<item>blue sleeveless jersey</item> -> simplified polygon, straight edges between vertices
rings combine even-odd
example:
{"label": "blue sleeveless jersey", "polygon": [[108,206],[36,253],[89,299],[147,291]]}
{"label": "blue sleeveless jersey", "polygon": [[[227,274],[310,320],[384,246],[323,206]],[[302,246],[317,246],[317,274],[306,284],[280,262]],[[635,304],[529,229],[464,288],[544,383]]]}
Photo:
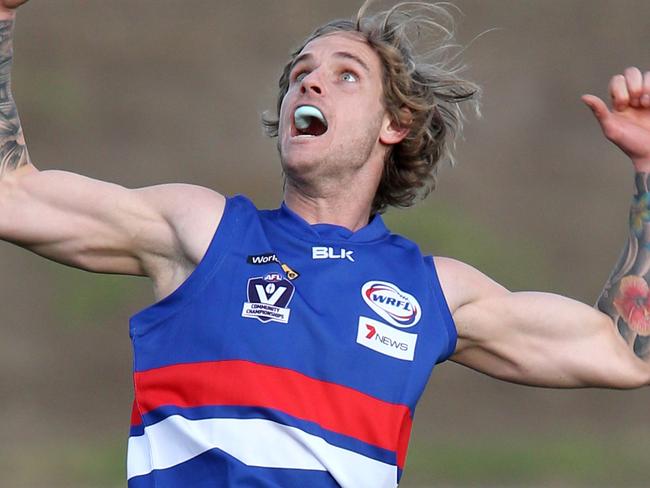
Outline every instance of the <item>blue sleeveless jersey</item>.
{"label": "blue sleeveless jersey", "polygon": [[132,317],[129,331],[133,342],[135,398],[127,461],[129,488],[207,488],[224,487],[323,488],[327,487],[380,488],[397,486],[405,461],[414,410],[434,365],[448,358],[455,349],[456,333],[431,257],[423,257],[415,243],[389,232],[379,215],[357,233],[329,224],[310,225],[284,205],[278,210],[260,211],[244,196],[228,198],[222,220],[204,257],[189,278],[174,293]]}

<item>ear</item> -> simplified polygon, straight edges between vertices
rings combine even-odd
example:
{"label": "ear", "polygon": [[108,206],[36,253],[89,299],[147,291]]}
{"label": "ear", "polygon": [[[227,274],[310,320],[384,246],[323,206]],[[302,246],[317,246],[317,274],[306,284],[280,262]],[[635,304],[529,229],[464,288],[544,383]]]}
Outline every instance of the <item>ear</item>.
{"label": "ear", "polygon": [[389,114],[385,114],[379,137],[380,143],[387,145],[394,145],[399,143],[407,136],[410,129],[411,113],[408,109],[404,108],[400,110],[400,121],[393,120]]}

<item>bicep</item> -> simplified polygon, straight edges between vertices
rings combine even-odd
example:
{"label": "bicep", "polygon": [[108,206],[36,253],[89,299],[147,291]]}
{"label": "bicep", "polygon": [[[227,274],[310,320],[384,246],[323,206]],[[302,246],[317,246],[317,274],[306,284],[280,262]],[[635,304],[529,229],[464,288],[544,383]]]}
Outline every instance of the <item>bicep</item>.
{"label": "bicep", "polygon": [[[8,182],[3,182],[0,193],[0,237],[56,261],[91,271],[140,275],[151,275],[149,268],[159,259],[170,259],[188,251],[190,258],[195,246],[188,245],[178,231],[187,225],[180,219],[189,217],[187,209],[211,191],[187,185],[165,185],[135,190],[62,171],[34,171]],[[201,221],[200,214],[194,220]]]}
{"label": "bicep", "polygon": [[497,378],[513,382],[537,386],[558,387],[602,386],[621,387],[639,386],[648,375],[647,365],[635,356],[618,333],[610,318],[590,306],[569,298],[549,293],[531,292],[510,292],[471,267],[465,265],[456,269],[456,285],[449,286],[452,296],[455,288],[477,290],[466,300],[457,302],[453,314],[459,337],[458,344],[452,360]]}
{"label": "bicep", "polygon": [[455,318],[462,341],[453,358],[457,362],[504,380],[531,385],[559,387],[606,386],[613,383],[613,378],[622,379],[628,375],[635,358],[624,346],[622,338],[618,336],[609,318],[596,310],[584,304],[561,296],[544,293],[526,292],[508,293],[467,304],[458,311]]}

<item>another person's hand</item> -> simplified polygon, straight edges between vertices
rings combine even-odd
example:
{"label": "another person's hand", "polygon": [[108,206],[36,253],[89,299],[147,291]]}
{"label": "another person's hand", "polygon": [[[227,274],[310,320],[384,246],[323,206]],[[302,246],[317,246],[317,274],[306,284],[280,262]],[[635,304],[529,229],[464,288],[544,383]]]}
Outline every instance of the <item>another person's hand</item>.
{"label": "another person's hand", "polygon": [[637,171],[650,172],[650,70],[643,74],[637,67],[629,67],[621,74],[612,77],[609,85],[612,107],[611,111],[601,99],[592,95],[583,95],[582,99],[592,110],[602,128],[604,135],[631,158]]}

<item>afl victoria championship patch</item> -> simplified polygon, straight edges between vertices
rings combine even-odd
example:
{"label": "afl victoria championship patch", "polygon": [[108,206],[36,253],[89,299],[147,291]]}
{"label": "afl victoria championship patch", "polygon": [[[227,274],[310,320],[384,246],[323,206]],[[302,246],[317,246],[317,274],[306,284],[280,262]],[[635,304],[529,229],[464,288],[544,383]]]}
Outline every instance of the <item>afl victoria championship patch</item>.
{"label": "afl victoria championship patch", "polygon": [[290,310],[288,306],[294,293],[294,285],[279,273],[270,273],[262,277],[254,277],[249,279],[247,285],[247,297],[248,301],[243,304],[242,317],[249,318],[255,318],[264,323],[272,321],[282,323],[287,323],[290,315]]}

